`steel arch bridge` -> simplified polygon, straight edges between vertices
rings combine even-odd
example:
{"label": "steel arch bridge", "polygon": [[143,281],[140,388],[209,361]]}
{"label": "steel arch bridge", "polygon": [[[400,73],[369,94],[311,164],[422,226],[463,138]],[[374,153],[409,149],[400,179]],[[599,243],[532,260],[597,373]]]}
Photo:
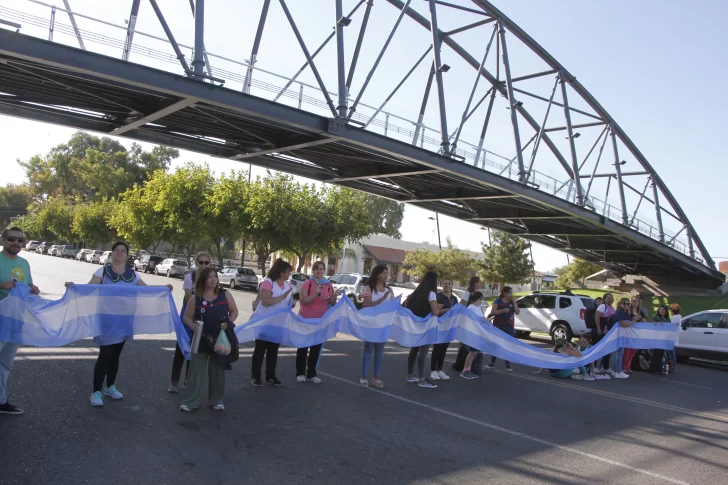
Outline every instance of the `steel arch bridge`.
{"label": "steel arch bridge", "polygon": [[[246,11],[249,58],[241,61],[204,49],[220,33],[205,25],[205,0],[166,0],[188,10],[190,46],[180,42],[157,0],[130,0],[128,24],[119,25],[94,15],[72,11],[67,0],[63,9],[35,0],[13,0],[13,5],[0,8],[0,113],[171,146],[256,165],[372,193],[486,227],[503,230],[596,263],[619,274],[641,274],[677,285],[716,287],[725,282],[692,225],[664,182],[627,134],[575,77],[524,31],[488,1],[392,0],[344,0],[308,1],[260,0]],[[281,56],[298,71],[280,73]],[[322,11],[313,16],[305,10],[313,4]]]}

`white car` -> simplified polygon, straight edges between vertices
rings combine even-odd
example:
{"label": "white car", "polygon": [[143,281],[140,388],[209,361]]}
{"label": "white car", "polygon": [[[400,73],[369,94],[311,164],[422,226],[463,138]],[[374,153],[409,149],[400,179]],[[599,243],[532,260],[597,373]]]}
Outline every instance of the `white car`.
{"label": "white car", "polygon": [[288,280],[291,285],[292,291],[292,296],[295,298],[299,296],[300,290],[304,282],[310,278],[309,276],[302,273],[292,272]]}
{"label": "white car", "polygon": [[32,240],[28,241],[25,247],[26,251],[36,251],[38,247],[41,243],[40,241]]}
{"label": "white car", "polygon": [[347,295],[358,308],[362,306],[361,295],[368,279],[367,275],[355,273],[337,273],[332,276],[329,279],[335,290],[341,289],[345,290]]}
{"label": "white car", "polygon": [[62,245],[57,251],[57,256],[64,258],[75,258],[77,250],[76,250],[75,246],[69,245]]}
{"label": "white car", "polygon": [[100,263],[100,259],[102,255],[104,252],[99,250],[94,250],[86,254],[86,261],[92,263],[98,264]]}
{"label": "white car", "polygon": [[93,250],[87,249],[82,249],[75,255],[75,259],[79,261],[85,261],[86,259],[86,255],[92,251]]}
{"label": "white car", "polygon": [[48,255],[53,256],[58,256],[58,251],[61,246],[59,245],[52,245],[48,250]]}
{"label": "white car", "polygon": [[678,362],[683,362],[693,357],[717,360],[728,360],[728,310],[709,310],[696,313],[683,318],[675,342],[675,351]]}
{"label": "white car", "polygon": [[106,251],[101,254],[99,261],[99,264],[105,265],[107,264],[111,264],[112,256],[113,252],[111,251]]}
{"label": "white car", "polygon": [[190,269],[186,261],[178,259],[168,258],[155,266],[154,271],[154,275],[165,275],[168,277],[179,276],[183,277],[185,273]]}
{"label": "white car", "polygon": [[549,333],[554,340],[561,339],[571,340],[574,336],[578,336],[590,332],[585,323],[584,319],[586,310],[594,306],[594,301],[590,296],[559,293],[535,293],[517,299],[517,303],[521,313],[515,316],[515,325],[516,335],[520,337],[528,336],[532,332]]}

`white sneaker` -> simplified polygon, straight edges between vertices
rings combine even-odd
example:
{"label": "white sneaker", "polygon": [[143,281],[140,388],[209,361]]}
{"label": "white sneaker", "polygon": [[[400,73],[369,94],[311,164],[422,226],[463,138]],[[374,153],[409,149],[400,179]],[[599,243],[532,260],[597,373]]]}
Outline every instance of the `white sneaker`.
{"label": "white sneaker", "polygon": [[583,376],[582,380],[589,381],[595,381],[596,379],[595,377],[588,375],[584,376]]}
{"label": "white sneaker", "polygon": [[218,411],[224,411],[225,408],[223,403],[219,403],[213,407],[213,410]]}
{"label": "white sneaker", "polygon": [[372,384],[373,385],[377,388],[381,388],[380,389],[384,387],[384,384],[382,380],[378,379],[373,379]]}
{"label": "white sneaker", "polygon": [[113,385],[110,387],[105,389],[103,392],[104,395],[116,400],[123,399],[124,395],[120,392],[119,392],[115,385]]}
{"label": "white sneaker", "polygon": [[597,380],[611,380],[611,378],[609,375],[603,374],[595,374],[594,378]]}
{"label": "white sneaker", "polygon": [[296,377],[297,382],[301,383],[305,383],[306,381],[306,379],[304,375],[300,375]]}
{"label": "white sneaker", "polygon": [[439,378],[442,380],[450,380],[450,378],[447,374],[442,371],[438,371]]}
{"label": "white sneaker", "polygon": [[581,374],[573,374],[569,377],[573,380],[582,380],[583,378]]}
{"label": "white sneaker", "polygon": [[413,375],[407,378],[406,382],[411,383],[417,383],[419,382],[419,378],[418,377]]}
{"label": "white sneaker", "polygon": [[622,371],[621,372],[614,374],[614,376],[612,377],[619,379],[626,379],[630,377],[630,376]]}
{"label": "white sneaker", "polygon": [[104,404],[101,392],[97,391],[91,394],[90,401],[91,405],[95,407],[102,407],[105,405]]}
{"label": "white sneaker", "polygon": [[430,375],[430,379],[433,380],[440,380],[440,377],[438,372],[436,371],[432,371]]}
{"label": "white sneaker", "polygon": [[360,387],[367,388],[369,385],[369,383],[367,379],[360,379]]}
{"label": "white sneaker", "polygon": [[307,382],[311,382],[316,384],[320,384],[322,381],[319,377],[315,376],[313,378],[307,379],[306,380]]}
{"label": "white sneaker", "polygon": [[580,374],[580,370],[577,368],[576,368],[572,370],[572,374]]}
{"label": "white sneaker", "polygon": [[606,369],[603,371],[605,375],[609,375],[609,376],[613,377],[617,374],[611,369]]}

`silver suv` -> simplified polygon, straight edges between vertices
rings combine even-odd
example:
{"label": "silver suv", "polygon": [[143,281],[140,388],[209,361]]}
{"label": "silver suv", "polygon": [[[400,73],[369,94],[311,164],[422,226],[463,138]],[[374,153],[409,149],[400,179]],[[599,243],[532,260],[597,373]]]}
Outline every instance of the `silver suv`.
{"label": "silver suv", "polygon": [[335,289],[344,289],[347,295],[358,308],[361,308],[362,304],[361,296],[364,290],[368,277],[369,276],[356,273],[337,273],[332,276],[329,279]]}
{"label": "silver suv", "polygon": [[520,309],[520,314],[515,316],[515,327],[516,335],[520,337],[528,336],[532,332],[549,333],[554,340],[561,339],[571,340],[574,336],[578,337],[591,331],[586,327],[584,319],[586,311],[594,306],[594,300],[587,295],[570,294],[562,292],[534,292],[529,295],[521,297],[516,301]]}
{"label": "silver suv", "polygon": [[230,289],[235,289],[239,287],[256,291],[258,284],[258,279],[255,273],[252,269],[241,267],[227,267],[218,272],[220,283],[223,284],[228,283]]}

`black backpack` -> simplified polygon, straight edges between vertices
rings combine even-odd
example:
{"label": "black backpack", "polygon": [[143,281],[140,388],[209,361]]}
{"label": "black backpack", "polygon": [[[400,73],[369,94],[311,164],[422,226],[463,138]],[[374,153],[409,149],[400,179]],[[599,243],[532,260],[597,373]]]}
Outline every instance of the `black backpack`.
{"label": "black backpack", "polygon": [[595,317],[596,311],[596,307],[586,309],[584,318],[585,320],[585,324],[588,329],[594,329],[596,328]]}
{"label": "black backpack", "polygon": [[409,295],[403,304],[403,306],[409,309],[414,315],[418,317],[423,318],[427,317],[431,312],[429,302],[426,295],[421,292],[416,291]]}

